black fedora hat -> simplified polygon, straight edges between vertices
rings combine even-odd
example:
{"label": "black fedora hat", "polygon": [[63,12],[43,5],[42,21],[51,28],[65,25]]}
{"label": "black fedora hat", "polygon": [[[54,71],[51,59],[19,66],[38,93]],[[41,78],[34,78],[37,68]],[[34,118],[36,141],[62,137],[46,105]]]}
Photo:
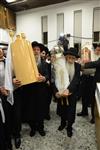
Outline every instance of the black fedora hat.
{"label": "black fedora hat", "polygon": [[36,42],[38,41],[34,41],[31,43],[32,47],[32,48],[37,47],[39,47],[41,52],[44,50],[45,50],[45,46],[41,43]]}
{"label": "black fedora hat", "polygon": [[32,47],[33,48],[39,46],[39,43],[36,41],[34,41],[31,43]]}
{"label": "black fedora hat", "polygon": [[76,56],[74,57],[79,58],[78,51],[76,48],[70,47],[68,50],[63,53],[65,55],[63,56],[69,55]]}

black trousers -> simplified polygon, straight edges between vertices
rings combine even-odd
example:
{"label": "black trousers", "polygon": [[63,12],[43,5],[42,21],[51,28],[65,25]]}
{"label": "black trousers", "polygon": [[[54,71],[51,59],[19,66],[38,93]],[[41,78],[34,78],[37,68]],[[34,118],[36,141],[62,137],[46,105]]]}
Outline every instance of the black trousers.
{"label": "black trousers", "polygon": [[61,123],[66,121],[67,119],[68,123],[68,126],[72,126],[75,121],[76,107],[76,103],[77,99],[76,101],[76,96],[72,95],[68,97],[68,103],[67,105],[66,98],[63,98],[63,105],[62,103],[62,99],[58,99],[58,103],[61,119]]}
{"label": "black trousers", "polygon": [[43,130],[44,128],[44,118],[42,121],[42,119],[39,121],[40,120],[36,121],[29,121],[29,125],[32,131],[33,130]]}
{"label": "black trousers", "polygon": [[22,88],[24,88],[24,96],[23,94],[24,99],[23,104],[24,104],[23,111],[24,113],[22,117],[24,116],[24,120],[26,120],[29,124],[32,130],[33,127],[35,129],[36,128],[40,129],[38,128],[43,129],[44,127],[44,119],[46,115],[48,103],[47,100],[47,88],[45,84],[46,83],[31,83],[33,84],[26,85]]}
{"label": "black trousers", "polygon": [[23,89],[19,88],[15,90],[13,94],[14,94],[14,98],[13,113],[13,135],[15,138],[20,137],[21,127],[21,121],[22,123],[21,116],[21,112],[22,102],[22,98],[21,93],[22,95],[22,90]]}
{"label": "black trousers", "polygon": [[2,123],[2,121],[1,112],[0,115],[0,150],[6,150],[9,146],[11,143],[12,128],[12,107],[7,101],[7,97],[2,95],[0,96],[2,100],[2,103],[5,115],[5,123]]}
{"label": "black trousers", "polygon": [[1,112],[0,115],[0,150],[6,150],[7,149],[6,145],[6,141],[5,130],[5,125],[6,124],[2,123]]}
{"label": "black trousers", "polygon": [[88,114],[88,106],[91,105],[91,108],[92,116],[94,116],[94,105],[95,99],[94,101],[95,97],[95,86],[94,77],[89,75],[82,75],[81,80],[81,86],[82,100],[82,113],[84,114]]}
{"label": "black trousers", "polygon": [[52,97],[52,93],[51,86],[50,85],[46,85],[46,94],[45,92],[46,96],[47,103],[46,112],[46,116],[50,115],[50,106]]}

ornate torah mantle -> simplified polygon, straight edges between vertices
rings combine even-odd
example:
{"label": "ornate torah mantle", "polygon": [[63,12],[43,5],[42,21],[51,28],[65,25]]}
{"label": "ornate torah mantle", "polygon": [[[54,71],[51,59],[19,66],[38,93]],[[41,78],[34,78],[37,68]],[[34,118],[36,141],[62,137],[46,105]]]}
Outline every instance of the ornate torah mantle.
{"label": "ornate torah mantle", "polygon": [[[53,47],[56,49],[53,51],[53,55],[55,53],[55,61],[53,62],[55,73],[55,83],[58,90],[61,95],[64,91],[65,90],[66,90],[69,84],[69,80],[68,71],[67,70],[65,57],[63,55],[63,48],[61,52],[61,47],[59,51],[59,46],[55,46],[57,47]],[[62,102],[61,102],[63,106],[63,98],[61,98]],[[68,101],[66,97],[66,102],[68,105]],[[54,52],[56,51],[57,53]]]}
{"label": "ornate torah mantle", "polygon": [[38,71],[34,55],[32,51],[31,43],[25,39],[25,35],[24,34],[18,35],[17,36],[16,41],[11,43],[11,51],[13,66],[14,72],[16,77],[20,82],[21,80],[21,85],[24,85],[32,83],[37,81],[38,73],[39,75]]}

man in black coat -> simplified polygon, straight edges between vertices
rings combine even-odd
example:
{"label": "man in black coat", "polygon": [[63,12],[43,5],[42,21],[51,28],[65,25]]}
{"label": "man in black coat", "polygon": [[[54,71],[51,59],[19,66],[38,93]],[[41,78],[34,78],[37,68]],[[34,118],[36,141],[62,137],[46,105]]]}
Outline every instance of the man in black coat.
{"label": "man in black coat", "polygon": [[42,44],[40,45],[41,51],[41,59],[45,61],[48,67],[49,79],[49,80],[46,85],[47,86],[46,90],[47,96],[47,102],[48,104],[45,118],[46,120],[50,120],[51,116],[50,118],[50,107],[52,96],[51,82],[50,79],[51,81],[51,65],[50,54],[49,49]]}
{"label": "man in black coat", "polygon": [[98,45],[97,46],[95,50],[95,55],[97,55],[97,60],[96,61],[92,61],[84,64],[86,65],[83,67],[88,68],[96,68],[95,77],[94,75],[95,81],[96,82],[100,82],[100,44]]}
{"label": "man in black coat", "polygon": [[5,60],[6,62],[3,51],[4,50],[0,49],[0,150],[12,150],[11,136],[12,120],[11,121],[12,117],[11,119],[12,109],[12,104],[11,106],[10,101],[9,103],[7,97],[8,95],[8,91],[6,90],[4,86],[5,86]]}
{"label": "man in black coat", "polygon": [[44,122],[45,112],[47,106],[46,99],[46,95],[45,91],[46,87],[46,83],[48,79],[48,71],[47,66],[45,62],[41,60],[40,55],[40,45],[36,42],[34,43],[32,43],[32,47],[33,47],[36,60],[36,61],[38,68],[39,71],[38,82],[33,83],[21,86],[21,82],[15,78],[13,78],[13,82],[16,87],[16,88],[14,91],[14,130],[15,146],[17,148],[19,148],[21,143],[20,133],[21,129],[21,125],[22,121],[25,122],[29,123],[31,129],[30,136],[34,136],[36,131],[37,130],[38,130],[41,136],[45,136],[44,126]]}
{"label": "man in black coat", "polygon": [[98,59],[96,61],[92,61],[87,63],[85,63],[84,68],[87,68],[85,69],[90,68],[95,68],[96,69],[93,82],[92,90],[92,94],[91,107],[92,118],[90,122],[93,123],[94,123],[94,113],[95,99],[95,95],[96,83],[99,82],[100,82],[100,45],[97,45],[96,49],[95,50],[95,54],[96,58],[94,59]]}
{"label": "man in black coat", "polygon": [[36,42],[32,42],[33,53],[34,53],[37,65],[39,72],[38,82],[33,83],[29,85],[27,85],[23,87],[24,89],[24,96],[29,99],[29,104],[26,99],[26,108],[28,108],[27,113],[25,116],[27,116],[27,120],[29,121],[29,124],[31,128],[30,136],[34,136],[36,131],[38,131],[39,132],[41,136],[45,136],[44,125],[44,120],[46,113],[47,101],[46,97],[47,98],[46,88],[47,82],[49,78],[48,69],[47,63],[43,60],[41,58],[40,54],[41,50],[40,47],[41,49],[41,44],[40,44]]}
{"label": "man in black coat", "polygon": [[94,61],[87,63],[86,62],[84,67],[87,68],[96,68],[95,77],[94,75],[95,81],[96,82],[100,82],[100,58],[96,61]]}
{"label": "man in black coat", "polygon": [[[66,125],[66,121],[68,121],[67,129],[67,133],[68,137],[71,137],[73,133],[72,130],[72,126],[75,121],[76,105],[77,97],[76,99],[77,95],[77,92],[80,79],[80,65],[77,63],[75,61],[78,56],[77,51],[76,53],[76,49],[72,48],[71,48],[65,53],[64,53],[66,60],[66,69],[68,70],[69,78],[70,83],[66,90],[64,91],[62,95],[60,95],[60,94],[55,84],[56,83],[52,83],[52,87],[54,91],[56,98],[57,96],[58,101],[58,105],[60,105],[61,123],[61,124],[58,129],[59,131],[60,129],[60,131],[64,129]],[[68,102],[68,103],[67,105],[66,98]],[[62,101],[63,99],[63,103],[62,105]]]}

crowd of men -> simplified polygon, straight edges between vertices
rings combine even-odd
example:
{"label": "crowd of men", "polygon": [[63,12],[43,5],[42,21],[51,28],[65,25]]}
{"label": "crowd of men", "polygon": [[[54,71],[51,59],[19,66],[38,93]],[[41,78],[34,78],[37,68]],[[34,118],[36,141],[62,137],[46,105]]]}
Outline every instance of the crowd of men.
{"label": "crowd of men", "polygon": [[[81,66],[78,62],[79,57],[78,52],[75,48],[69,48],[64,52],[64,56],[66,60],[66,65],[68,70],[69,76],[69,85],[66,90],[65,89],[61,95],[55,83],[55,77],[53,74],[53,67],[54,55],[50,55],[49,49],[42,44],[36,42],[32,42],[32,47],[36,62],[39,72],[38,82],[32,83],[27,85],[21,86],[21,82],[14,75],[12,79],[15,88],[13,92],[14,99],[14,103],[12,106],[7,100],[9,92],[5,89],[4,85],[5,75],[5,69],[6,59],[4,56],[3,51],[4,50],[0,49],[0,150],[12,150],[12,144],[11,139],[14,138],[16,148],[19,148],[21,144],[21,126],[23,122],[29,123],[30,129],[30,133],[29,133],[31,137],[35,136],[37,130],[41,136],[45,136],[46,134],[44,126],[44,119],[51,120],[50,111],[50,107],[52,96],[57,103],[57,114],[60,116],[61,120],[60,126],[58,128],[59,131],[63,130],[66,126],[67,136],[71,138],[73,134],[73,130],[72,126],[75,121],[76,111],[76,104],[80,96],[82,99],[82,111],[76,115],[81,116],[88,116],[88,106],[91,106],[92,118],[90,123],[94,123],[95,120],[94,115],[95,95],[96,83],[100,81],[100,45],[97,46],[95,50],[96,59]],[[85,68],[95,68],[95,71],[90,74],[87,74],[81,73]]]}

